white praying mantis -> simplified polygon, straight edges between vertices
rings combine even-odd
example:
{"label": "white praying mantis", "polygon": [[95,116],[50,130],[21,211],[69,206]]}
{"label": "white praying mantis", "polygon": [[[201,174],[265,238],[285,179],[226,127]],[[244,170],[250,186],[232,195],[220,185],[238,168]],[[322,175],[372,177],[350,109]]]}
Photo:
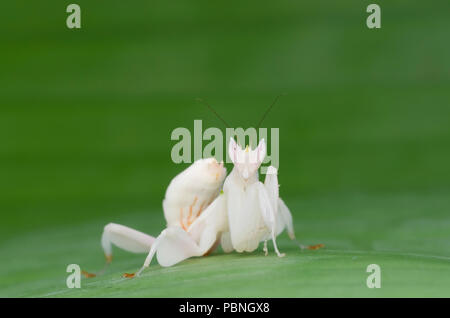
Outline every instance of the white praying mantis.
{"label": "white praying mantis", "polygon": [[[225,179],[226,173],[223,162],[219,163],[215,158],[201,159],[196,161],[172,180],[167,189],[163,203],[163,208],[168,227],[156,238],[125,226],[112,223],[105,226],[101,241],[108,265],[112,259],[112,245],[133,253],[148,253],[142,268],[135,274],[124,274],[125,277],[139,276],[150,264],[155,254],[160,265],[165,267],[174,265],[191,257],[208,255],[220,244],[224,252],[254,252],[262,241],[264,244],[264,254],[268,255],[267,241],[272,240],[274,249],[278,257],[283,257],[285,253],[280,253],[276,243],[276,237],[286,228],[290,239],[295,240],[292,216],[287,206],[279,196],[277,170],[272,166],[268,168],[264,184],[259,181],[258,170],[266,154],[266,145],[263,138],[255,149],[242,148],[230,137],[228,151],[235,168]],[[302,248],[317,249],[324,245],[319,244],[307,247],[298,245]],[[86,273],[88,277],[96,275]]]}

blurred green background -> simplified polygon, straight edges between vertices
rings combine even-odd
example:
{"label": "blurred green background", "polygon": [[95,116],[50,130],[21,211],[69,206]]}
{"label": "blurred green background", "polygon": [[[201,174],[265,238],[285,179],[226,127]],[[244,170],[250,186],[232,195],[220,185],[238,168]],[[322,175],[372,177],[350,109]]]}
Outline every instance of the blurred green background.
{"label": "blurred green background", "polygon": [[[219,3],[208,1],[76,1],[81,7],[83,28],[70,30],[65,26],[67,1],[15,1],[4,1],[0,13],[0,216],[0,296],[75,296],[80,297],[125,296],[251,296],[255,297],[348,296],[450,296],[450,41],[450,1],[376,1],[381,7],[382,29],[371,30],[366,27],[366,7],[372,1],[230,1]],[[115,250],[115,260],[105,276],[83,281],[79,291],[65,288],[66,266],[74,262],[91,271],[101,267],[103,259],[99,241],[103,226],[112,220],[157,236],[164,226],[161,204],[167,184],[185,166],[172,163],[170,134],[175,127],[193,128],[193,119],[202,119],[204,128],[224,126],[205,106],[194,101],[197,97],[205,98],[232,127],[254,127],[276,95],[285,93],[265,119],[263,127],[280,127],[280,193],[293,212],[298,239],[305,243],[325,243],[325,250],[300,252],[284,234],[279,237],[280,249],[288,254],[283,260],[262,253],[225,255],[219,250],[208,258],[191,259],[172,268],[163,269],[155,262],[140,279],[122,280],[121,273],[138,269],[145,257]],[[366,267],[373,262],[382,267],[382,288],[375,290],[366,288]]]}

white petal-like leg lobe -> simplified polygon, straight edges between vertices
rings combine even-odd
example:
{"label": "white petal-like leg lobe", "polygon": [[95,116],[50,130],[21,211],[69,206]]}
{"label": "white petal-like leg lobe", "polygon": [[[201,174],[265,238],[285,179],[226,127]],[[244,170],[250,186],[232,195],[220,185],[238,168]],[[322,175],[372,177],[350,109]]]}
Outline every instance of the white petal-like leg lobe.
{"label": "white petal-like leg lobe", "polygon": [[[286,225],[285,219],[281,214],[279,210],[279,187],[277,173],[277,169],[272,166],[270,166],[267,171],[267,175],[266,176],[264,185],[265,187],[276,216],[276,236],[278,236],[284,229]],[[289,216],[290,214],[288,210]],[[292,223],[292,216],[291,221]]]}
{"label": "white petal-like leg lobe", "polygon": [[295,234],[293,224],[293,220],[292,215],[290,211],[284,202],[281,198],[279,198],[278,203],[278,217],[280,221],[284,223],[281,232],[284,228],[284,224],[286,226],[289,237],[291,240],[295,240]]}
{"label": "white petal-like leg lobe", "polygon": [[221,234],[221,245],[222,249],[225,253],[229,253],[233,251],[234,250],[231,239],[231,236],[230,232],[226,232]]}
{"label": "white petal-like leg lobe", "polygon": [[285,226],[286,227],[290,239],[294,241],[302,250],[304,249],[308,249],[313,250],[321,248],[325,245],[321,244],[318,244],[310,246],[305,246],[299,243],[296,239],[294,230],[293,223],[292,215],[287,206],[281,198],[279,198],[278,205],[278,218],[279,222],[283,222],[283,230]]}
{"label": "white petal-like leg lobe", "polygon": [[155,240],[155,238],[151,236],[141,232],[125,226],[113,223],[109,223],[109,224],[105,226],[101,241],[102,246],[106,256],[108,258],[112,256],[112,244],[113,244],[124,250],[135,253],[146,253],[150,250],[151,246]]}
{"label": "white petal-like leg lobe", "polygon": [[188,233],[179,227],[172,227],[164,230],[160,237],[158,239],[158,243],[156,247],[157,260],[160,265],[166,267],[171,266],[193,256],[202,256],[207,250],[201,249]]}
{"label": "white petal-like leg lobe", "polygon": [[273,207],[271,200],[265,186],[261,182],[258,185],[258,195],[261,211],[264,221],[271,232],[271,236],[273,243],[275,251],[279,257],[283,257],[285,254],[280,253],[276,244],[277,218],[276,212]]}
{"label": "white petal-like leg lobe", "polygon": [[174,265],[188,258],[196,256],[202,256],[213,248],[218,241],[221,232],[228,230],[226,214],[226,200],[223,194],[215,200],[191,226],[188,231],[176,226],[170,227],[162,231],[152,246],[143,266],[138,274],[144,269],[149,266],[154,255],[156,254],[159,265],[166,267]]}
{"label": "white petal-like leg lobe", "polygon": [[158,264],[165,267],[171,266],[193,256],[201,256],[203,254],[199,247],[189,234],[181,228],[173,226],[175,227],[170,227],[162,231],[152,246],[142,268],[138,271],[137,276],[139,276],[142,271],[149,266],[155,254],[157,255]]}
{"label": "white petal-like leg lobe", "polygon": [[268,195],[274,207],[276,216],[276,233],[277,237],[286,227],[289,236],[293,241],[295,238],[292,216],[288,208],[284,202],[279,196],[279,187],[276,168],[270,166],[268,169],[264,184],[267,190]]}
{"label": "white petal-like leg lobe", "polygon": [[267,192],[266,188],[262,183],[258,182],[257,186],[258,194],[259,205],[261,210],[262,217],[267,227],[271,230],[276,227],[276,216],[275,212],[273,208],[272,202]]}
{"label": "white petal-like leg lobe", "polygon": [[192,224],[187,230],[191,235],[199,244],[199,245],[204,246],[209,244],[209,236],[204,234],[217,232],[218,233],[221,232],[228,231],[227,204],[226,194],[220,194],[206,209]]}

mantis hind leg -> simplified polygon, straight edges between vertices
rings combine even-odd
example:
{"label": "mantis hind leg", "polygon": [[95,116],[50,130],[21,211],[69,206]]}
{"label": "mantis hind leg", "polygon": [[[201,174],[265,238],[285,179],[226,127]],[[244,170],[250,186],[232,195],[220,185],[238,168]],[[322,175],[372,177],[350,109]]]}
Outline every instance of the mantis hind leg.
{"label": "mantis hind leg", "polygon": [[83,271],[84,276],[88,278],[98,276],[104,273],[107,267],[112,262],[112,244],[126,251],[134,253],[147,253],[150,249],[156,238],[123,225],[113,223],[109,223],[104,228],[101,240],[101,244],[103,249],[106,260],[106,263],[103,269],[95,274]]}
{"label": "mantis hind leg", "polygon": [[283,230],[284,226],[283,224],[280,224],[278,214],[278,200],[279,196],[278,191],[278,185],[277,172],[276,168],[270,166],[268,169],[264,185],[262,183],[258,183],[258,197],[262,215],[264,221],[266,225],[270,230],[270,234],[273,244],[277,256],[282,257],[286,255],[279,252],[276,241],[276,236]]}
{"label": "mantis hind leg", "polygon": [[[313,250],[319,249],[325,246],[323,244],[319,244],[310,246],[306,246],[299,243],[296,238],[293,224],[293,220],[292,215],[289,209],[283,200],[279,197],[277,171],[273,166],[269,167],[265,180],[264,185],[267,192],[267,196],[272,205],[275,215],[275,235],[272,235],[272,239],[274,243],[274,247],[277,252],[277,249],[274,237],[279,235],[286,228],[289,238],[295,242],[302,250],[306,249]],[[280,256],[279,252],[276,253]]]}
{"label": "mantis hind leg", "polygon": [[292,240],[303,250],[307,249],[312,250],[316,250],[321,248],[324,247],[324,244],[320,244],[312,245],[308,246],[300,244],[296,238],[295,235],[293,224],[293,220],[292,215],[290,211],[287,206],[281,198],[279,198],[278,203],[278,215],[279,219],[278,221],[283,223],[284,225],[281,231],[283,230],[285,225],[287,230],[289,238]]}
{"label": "mantis hind leg", "polygon": [[102,247],[104,251],[107,260],[112,260],[112,246],[113,244],[122,249],[129,252],[136,253],[147,253],[150,249],[156,238],[146,234],[123,225],[113,223],[109,223],[109,224],[105,226],[101,241]]}

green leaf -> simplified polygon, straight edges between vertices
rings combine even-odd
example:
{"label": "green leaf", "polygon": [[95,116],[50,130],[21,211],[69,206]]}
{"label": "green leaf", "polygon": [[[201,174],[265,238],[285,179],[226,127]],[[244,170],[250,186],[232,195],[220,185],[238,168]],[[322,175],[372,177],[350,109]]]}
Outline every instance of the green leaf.
{"label": "green leaf", "polygon": [[[0,264],[0,269],[3,273],[1,296],[58,297],[361,297],[450,296],[450,270],[449,245],[442,244],[449,241],[448,217],[432,207],[427,216],[420,215],[421,205],[427,206],[433,202],[449,203],[447,198],[427,197],[378,198],[355,196],[350,198],[330,197],[305,201],[286,200],[293,212],[298,239],[304,244],[325,243],[325,248],[315,251],[301,250],[283,233],[278,240],[281,251],[286,253],[285,258],[277,258],[269,242],[270,255],[265,257],[261,247],[253,253],[237,253],[225,254],[219,249],[210,256],[189,259],[173,267],[163,268],[154,260],[149,268],[139,277],[130,279],[121,277],[123,273],[136,271],[142,265],[146,255],[131,254],[115,249],[114,260],[103,276],[82,280],[80,289],[66,288],[67,264],[77,263],[85,270],[93,272],[103,267],[103,256],[99,241],[103,225],[98,222],[90,222],[78,225],[32,232],[4,242],[0,249],[0,255],[15,255]],[[159,223],[163,217],[162,212],[141,213],[119,218],[120,222],[157,236],[160,229],[151,224]],[[365,283],[369,274],[365,270],[369,264],[378,264],[381,268],[381,289],[369,289]]]}

